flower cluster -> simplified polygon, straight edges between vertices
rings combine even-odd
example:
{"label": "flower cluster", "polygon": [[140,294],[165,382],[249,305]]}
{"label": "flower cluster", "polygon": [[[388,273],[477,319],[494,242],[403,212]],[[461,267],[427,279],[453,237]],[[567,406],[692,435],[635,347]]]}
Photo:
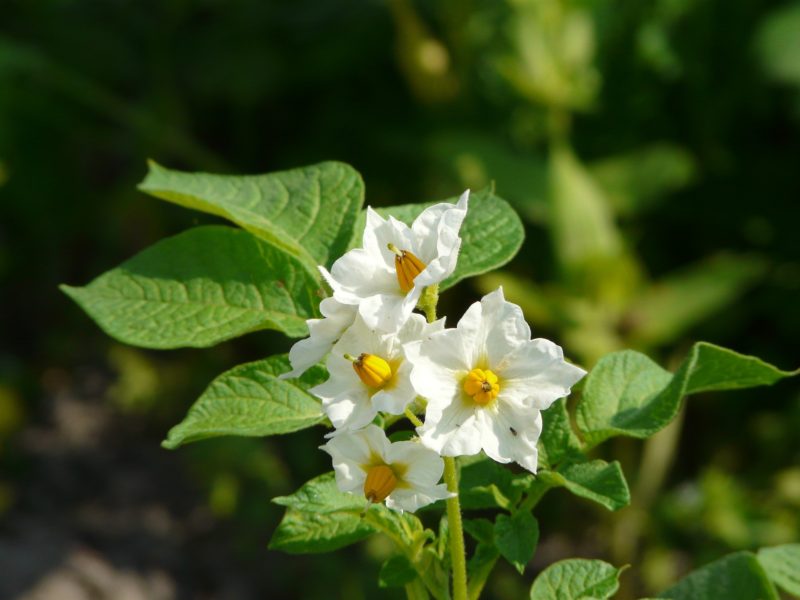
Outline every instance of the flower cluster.
{"label": "flower cluster", "polygon": [[[443,456],[474,455],[481,451],[500,463],[515,462],[535,474],[537,466],[537,443],[542,427],[541,412],[566,394],[586,372],[565,361],[560,347],[546,339],[534,339],[519,307],[506,301],[501,287],[470,307],[454,328],[445,328],[444,319],[430,323],[413,309],[437,296],[438,284],[454,273],[461,244],[459,232],[467,213],[469,191],[456,204],[442,203],[425,209],[410,227],[392,217],[385,219],[368,207],[362,247],[351,250],[337,260],[329,271],[319,267],[334,294],[319,306],[324,318],[308,321],[310,336],[294,345],[290,353],[291,371],[282,377],[297,377],[327,354],[328,380],[310,391],[318,397],[334,429],[322,449],[331,455],[337,483],[342,491],[364,495],[369,503],[385,502],[389,508],[411,511],[452,495],[440,481],[443,471]],[[372,424],[378,414],[415,416],[409,407],[425,404],[424,423],[416,428],[416,439],[391,443],[382,428]]]}

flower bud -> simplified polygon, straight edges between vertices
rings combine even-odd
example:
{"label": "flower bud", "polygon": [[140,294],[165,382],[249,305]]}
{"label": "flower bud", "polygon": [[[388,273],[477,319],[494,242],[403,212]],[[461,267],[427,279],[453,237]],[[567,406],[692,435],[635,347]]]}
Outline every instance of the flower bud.
{"label": "flower bud", "polygon": [[364,495],[371,503],[379,503],[384,501],[392,492],[396,487],[398,483],[398,479],[392,469],[386,465],[377,465],[369,468],[364,485]]}

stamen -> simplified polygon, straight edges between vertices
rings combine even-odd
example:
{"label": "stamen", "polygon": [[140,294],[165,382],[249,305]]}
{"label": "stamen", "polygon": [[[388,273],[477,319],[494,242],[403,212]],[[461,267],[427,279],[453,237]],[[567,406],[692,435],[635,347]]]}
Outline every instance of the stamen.
{"label": "stamen", "polygon": [[384,501],[392,492],[398,484],[398,480],[393,470],[388,465],[377,465],[369,468],[364,485],[364,495],[370,503],[379,503]]}
{"label": "stamen", "polygon": [[414,280],[427,266],[427,265],[411,252],[407,250],[401,250],[392,243],[387,244],[388,249],[395,254],[395,266],[399,286],[405,294],[412,289]]}
{"label": "stamen", "polygon": [[475,368],[468,373],[463,382],[463,390],[479,405],[484,406],[490,403],[498,396],[500,387],[498,381],[498,377],[491,370],[485,369]]}
{"label": "stamen", "polygon": [[385,360],[378,356],[366,353],[362,353],[357,357],[345,353],[344,358],[352,362],[354,370],[363,383],[369,387],[378,389],[387,384],[392,378],[393,374],[390,364]]}

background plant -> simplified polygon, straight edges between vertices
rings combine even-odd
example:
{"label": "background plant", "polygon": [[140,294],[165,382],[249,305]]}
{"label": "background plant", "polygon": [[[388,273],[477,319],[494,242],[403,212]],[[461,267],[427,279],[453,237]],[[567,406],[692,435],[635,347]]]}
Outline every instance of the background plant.
{"label": "background plant", "polygon": [[[142,155],[191,169],[263,172],[338,156],[364,172],[373,204],[437,198],[490,179],[526,220],[528,241],[509,271],[542,289],[560,282],[546,220],[547,195],[539,194],[548,124],[537,102],[516,92],[497,64],[509,51],[515,7],[498,3],[436,4],[345,5],[333,13],[311,3],[161,4],[156,6],[11,2],[3,20],[0,126],[2,310],[3,499],[6,522],[23,530],[14,540],[34,540],[32,521],[69,539],[86,540],[103,556],[135,555],[143,573],[165,568],[179,589],[224,590],[239,568],[257,576],[248,585],[292,589],[298,580],[290,565],[313,566],[320,579],[306,582],[305,597],[327,593],[326,576],[341,573],[334,558],[287,563],[269,552],[270,569],[244,567],[263,561],[263,535],[281,516],[261,499],[287,493],[324,467],[298,450],[311,443],[301,433],[274,444],[231,439],[189,446],[180,457],[147,453],[216,372],[287,348],[279,335],[260,334],[204,352],[150,353],[110,344],[51,289],[60,281],[84,282],[157,240],[206,219],[143,200],[133,187],[142,177]],[[688,350],[687,334],[756,354],[782,366],[796,362],[798,256],[793,234],[798,186],[792,174],[797,125],[796,78],[792,76],[793,3],[658,3],[646,6],[594,3],[577,6],[592,22],[595,104],[571,109],[570,146],[584,167],[611,156],[642,155],[639,149],[654,143],[677,147],[692,164],[690,182],[649,196],[630,178],[620,180],[628,198],[658,200],[612,220],[654,280],[723,251],[760,255],[762,276],[736,301],[694,320],[691,331],[649,348],[633,342],[625,318],[615,327],[625,346],[643,349],[674,369]],[[643,564],[641,593],[656,593],[688,569],[738,548],[755,548],[797,540],[797,394],[788,382],[780,389],[703,398],[691,403],[679,449],[632,562]],[[539,510],[560,527],[558,536],[544,530],[533,569],[575,552],[608,557],[602,512],[544,497]],[[187,512],[182,501],[165,497],[155,474],[169,468],[171,483],[188,477],[215,513],[213,553],[205,521],[179,522],[180,537],[144,527],[147,506],[163,506],[174,522]],[[616,443],[603,458],[621,460],[635,488],[637,443]],[[53,565],[42,550],[30,552],[32,572],[12,585],[26,589]],[[532,312],[533,327],[565,343],[560,330],[575,317],[544,321]],[[516,579],[502,563],[489,591],[513,594]],[[123,512],[137,526],[97,529],[98,517]],[[163,556],[141,553],[140,530],[165,542]],[[57,476],[68,465],[86,475],[92,486],[70,486]],[[421,58],[437,85],[418,86],[409,75]],[[444,299],[449,315],[468,303],[468,287]],[[725,287],[723,274],[698,279],[697,291]],[[373,584],[358,573],[345,578],[346,594]],[[118,503],[125,477],[136,483],[130,507]],[[373,543],[347,558],[369,562],[382,547]],[[673,171],[662,152],[653,174]],[[447,91],[433,100],[419,90]],[[723,11],[727,27],[716,27]]]}

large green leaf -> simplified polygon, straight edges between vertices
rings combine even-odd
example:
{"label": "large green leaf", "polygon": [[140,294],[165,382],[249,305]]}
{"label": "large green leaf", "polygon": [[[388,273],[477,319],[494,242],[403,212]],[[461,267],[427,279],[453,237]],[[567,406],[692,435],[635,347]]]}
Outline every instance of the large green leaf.
{"label": "large green leaf", "polygon": [[770,580],[792,595],[800,597],[800,544],[787,544],[778,546],[765,548],[758,551],[757,558]]}
{"label": "large green leaf", "polygon": [[317,317],[318,285],[315,276],[294,257],[244,231],[222,226],[206,226],[195,228],[162,240],[83,287],[60,286],[110,335],[123,342],[148,348],[206,347],[259,329],[276,329],[292,337],[301,337],[307,334],[306,319]]}
{"label": "large green leaf", "polygon": [[294,255],[312,268],[319,264],[328,266],[344,252],[353,234],[353,224],[363,202],[364,186],[360,175],[349,165],[337,162],[325,162],[310,166],[262,175],[248,176],[233,176],[173,171],[151,162],[149,173],[138,188],[156,197],[187,207],[227,218],[247,230]]}
{"label": "large green leaf", "polygon": [[182,422],[171,429],[163,445],[172,449],[188,442],[222,435],[263,436],[289,433],[315,425],[325,419],[319,400],[307,392],[309,388],[322,382],[326,376],[325,368],[318,365],[308,370],[299,379],[283,380],[277,377],[291,369],[286,355],[277,355],[267,359],[238,366],[221,375],[213,381],[191,408]]}
{"label": "large green leaf", "polygon": [[674,586],[661,593],[656,597],[677,600],[766,600],[778,600],[779,596],[755,556],[748,552],[738,552],[724,557],[691,573]]}
{"label": "large green leaf", "polygon": [[587,600],[591,599],[604,600],[611,597],[617,590],[619,585],[618,578],[622,570],[600,560],[576,559],[569,559],[555,563],[544,570],[535,580],[530,592],[530,600]]}
{"label": "large green leaf", "polygon": [[610,463],[599,459],[587,462],[568,464],[559,468],[557,472],[546,472],[541,474],[551,483],[565,487],[575,495],[597,502],[606,508],[613,511],[628,505],[630,501],[630,492],[620,465],[617,461]]}
{"label": "large green leaf", "polygon": [[292,553],[319,553],[332,551],[363,539],[375,531],[374,527],[362,517],[367,501],[362,497],[338,491],[333,473],[327,473],[309,481],[296,492],[289,496],[273,498],[273,502],[287,507],[287,511],[271,539],[270,548]]}
{"label": "large green leaf", "polygon": [[[451,287],[463,279],[499,268],[508,262],[516,255],[524,240],[524,228],[516,212],[506,201],[496,196],[491,189],[487,188],[470,194],[468,212],[460,231],[462,243],[455,272],[440,285],[440,291]],[[402,205],[375,209],[385,218],[391,216],[410,225],[413,221],[424,209],[438,202]],[[366,213],[362,212],[355,229],[357,233],[363,231],[366,221]],[[362,239],[357,236],[353,241],[354,245],[359,246]],[[458,198],[451,198],[443,201],[453,203],[457,202]]]}
{"label": "large green leaf", "polygon": [[783,371],[755,357],[743,355],[727,349],[704,342],[695,344],[673,376],[642,354],[632,351],[615,352],[601,359],[586,379],[577,413],[577,423],[588,445],[593,446],[608,438],[619,435],[641,438],[648,437],[666,426],[678,412],[682,398],[686,395],[706,391],[737,389],[773,384],[781,379],[798,374],[800,370],[791,372]]}
{"label": "large green leaf", "polygon": [[501,555],[505,558],[522,574],[525,567],[533,556],[539,539],[539,531],[538,522],[528,510],[521,510],[510,516],[503,514],[497,516],[494,526],[494,541]]}

